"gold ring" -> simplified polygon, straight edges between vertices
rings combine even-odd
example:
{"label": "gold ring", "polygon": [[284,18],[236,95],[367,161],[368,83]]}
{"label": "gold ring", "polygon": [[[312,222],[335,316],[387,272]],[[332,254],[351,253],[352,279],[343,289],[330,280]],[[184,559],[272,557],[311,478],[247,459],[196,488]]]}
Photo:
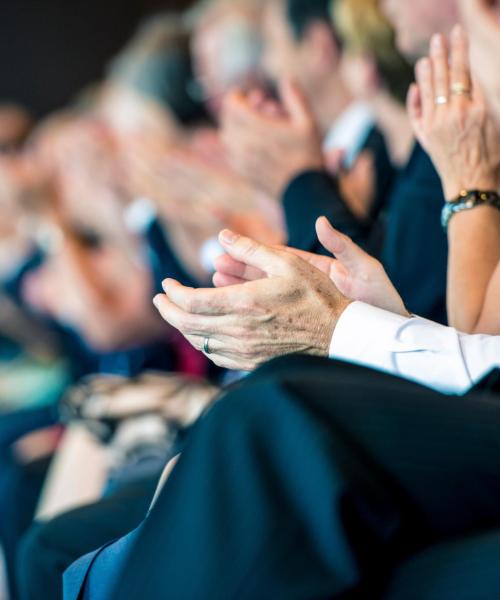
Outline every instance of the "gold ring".
{"label": "gold ring", "polygon": [[451,93],[456,96],[466,96],[470,95],[472,90],[466,86],[460,83],[453,83],[451,86]]}
{"label": "gold ring", "polygon": [[442,95],[438,95],[435,99],[435,104],[438,105],[444,105],[448,103],[449,101],[447,96]]}

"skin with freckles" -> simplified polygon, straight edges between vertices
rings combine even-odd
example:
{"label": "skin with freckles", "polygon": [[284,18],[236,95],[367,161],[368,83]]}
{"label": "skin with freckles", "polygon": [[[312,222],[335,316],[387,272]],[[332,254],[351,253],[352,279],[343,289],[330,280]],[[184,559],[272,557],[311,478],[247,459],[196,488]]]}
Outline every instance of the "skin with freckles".
{"label": "skin with freckles", "polygon": [[220,240],[226,251],[234,258],[265,273],[265,278],[226,288],[197,290],[187,288],[172,280],[164,282],[165,295],[155,297],[155,304],[164,319],[177,329],[198,349],[203,350],[205,338],[209,338],[210,359],[218,365],[226,368],[250,371],[274,357],[292,353],[305,353],[317,356],[327,356],[335,325],[350,301],[339,292],[328,276],[301,258],[283,250],[259,244],[250,239],[226,231],[221,234]]}
{"label": "skin with freckles", "polygon": [[[301,258],[328,276],[343,295],[352,300],[361,301],[404,316],[408,315],[407,311],[401,298],[389,279],[381,263],[365,252],[349,238],[333,228],[325,217],[318,219],[316,227],[318,238],[324,248],[336,257],[335,259],[327,256],[318,255],[286,247],[281,248]],[[260,279],[266,277],[265,273],[238,261],[227,254],[218,258],[215,262],[216,272],[213,279],[216,287],[223,287]]]}
{"label": "skin with freckles", "polygon": [[367,255],[348,238],[333,229],[325,219],[320,219],[317,228],[319,238],[325,247],[336,254],[337,260],[288,248],[265,246],[227,231],[221,234],[220,240],[227,254],[217,260],[214,281],[218,289],[195,290],[186,288],[171,279],[164,283],[165,294],[155,297],[155,304],[165,320],[181,331],[196,348],[203,350],[205,338],[209,339],[209,358],[219,365],[231,369],[252,370],[269,359],[289,353],[305,353],[318,356],[327,356],[336,323],[352,300],[362,300],[407,316],[402,300],[392,285],[379,262]]}

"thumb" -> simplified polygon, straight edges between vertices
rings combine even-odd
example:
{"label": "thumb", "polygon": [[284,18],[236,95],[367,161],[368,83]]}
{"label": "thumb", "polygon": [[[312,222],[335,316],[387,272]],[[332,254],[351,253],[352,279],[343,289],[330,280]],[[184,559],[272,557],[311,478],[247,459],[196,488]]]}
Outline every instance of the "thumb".
{"label": "thumb", "polygon": [[419,122],[422,117],[422,108],[420,88],[416,83],[412,83],[409,89],[407,96],[407,111],[415,134],[418,136],[420,132],[419,129]]}
{"label": "thumb", "polygon": [[288,78],[280,81],[280,95],[283,104],[293,121],[301,123],[310,123],[314,121],[309,104],[300,86],[294,81]]}
{"label": "thumb", "polygon": [[332,227],[326,217],[321,217],[316,223],[316,230],[318,238],[323,247],[334,255],[337,260],[345,267],[349,270],[353,270],[359,266],[361,261],[368,256],[366,253],[349,238]]}
{"label": "thumb", "polygon": [[285,252],[256,242],[250,238],[239,235],[229,230],[223,230],[219,237],[219,241],[227,253],[236,260],[246,265],[259,269],[268,276],[278,276],[286,274],[289,268],[289,257]]}
{"label": "thumb", "polygon": [[342,169],[346,157],[346,153],[345,149],[339,148],[334,148],[325,152],[325,158],[326,166],[328,170],[331,174],[335,176],[339,174]]}

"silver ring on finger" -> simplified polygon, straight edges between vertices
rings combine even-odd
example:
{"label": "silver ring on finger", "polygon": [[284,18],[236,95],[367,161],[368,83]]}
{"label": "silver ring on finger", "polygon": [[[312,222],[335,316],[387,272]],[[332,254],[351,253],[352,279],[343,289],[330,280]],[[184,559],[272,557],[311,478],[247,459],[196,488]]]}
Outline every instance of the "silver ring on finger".
{"label": "silver ring on finger", "polygon": [[203,351],[206,355],[210,355],[211,354],[210,345],[209,347],[210,339],[209,337],[205,337],[204,339],[203,346]]}
{"label": "silver ring on finger", "polygon": [[439,95],[435,97],[435,104],[438,105],[444,105],[448,104],[449,100],[447,96],[443,95]]}

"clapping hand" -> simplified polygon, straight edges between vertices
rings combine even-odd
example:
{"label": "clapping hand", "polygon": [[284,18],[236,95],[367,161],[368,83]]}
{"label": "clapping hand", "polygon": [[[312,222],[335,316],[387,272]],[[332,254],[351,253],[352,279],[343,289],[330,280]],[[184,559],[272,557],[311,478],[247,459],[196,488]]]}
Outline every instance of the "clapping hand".
{"label": "clapping hand", "polygon": [[[318,238],[324,248],[333,254],[335,258],[308,253],[291,248],[282,249],[301,258],[328,276],[342,294],[351,300],[361,301],[407,317],[408,313],[401,298],[389,279],[381,263],[365,252],[347,237],[333,228],[325,217],[318,219],[316,227]],[[222,287],[240,284],[244,282],[260,279],[266,276],[264,272],[235,259],[227,253],[216,260],[216,272],[214,276],[214,284],[218,287]]]}
{"label": "clapping hand", "polygon": [[281,84],[281,103],[267,99],[262,93],[254,91],[248,94],[241,91],[236,91],[228,95],[224,106],[222,122],[223,126],[223,138],[230,162],[236,171],[273,198],[279,199],[287,184],[297,175],[309,169],[323,168],[324,162],[321,137],[310,109],[304,96],[297,84],[287,81]]}

